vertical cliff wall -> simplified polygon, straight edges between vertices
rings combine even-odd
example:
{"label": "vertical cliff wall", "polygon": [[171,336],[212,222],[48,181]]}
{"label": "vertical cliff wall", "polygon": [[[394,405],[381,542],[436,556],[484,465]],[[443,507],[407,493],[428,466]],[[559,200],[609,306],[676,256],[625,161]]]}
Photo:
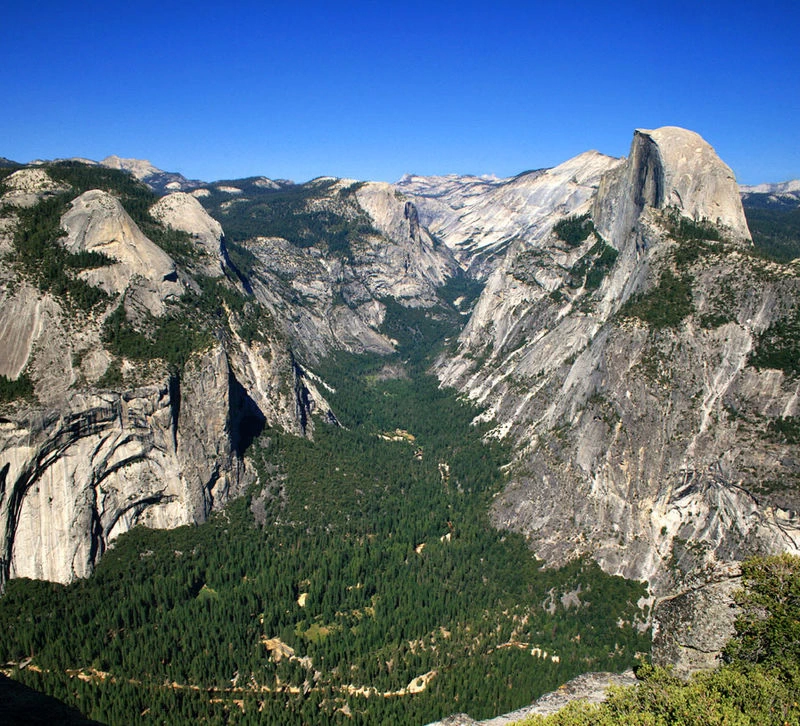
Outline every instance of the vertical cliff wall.
{"label": "vertical cliff wall", "polygon": [[[186,232],[183,267],[144,234],[117,196],[105,190],[89,190],[72,199],[60,220],[60,238],[48,242],[68,251],[71,265],[88,258],[79,255],[102,253],[99,265],[70,272],[108,295],[87,310],[41,284],[42,277],[31,264],[20,265],[17,229],[27,223],[25,235],[39,234],[43,223],[19,215],[19,190],[14,188],[3,199],[7,221],[0,245],[0,373],[10,381],[29,381],[30,391],[0,402],[0,588],[9,577],[27,577],[64,582],[87,576],[114,538],[137,524],[165,528],[204,521],[212,510],[241,493],[255,475],[245,465],[244,452],[267,423],[303,435],[310,406],[325,404],[308,391],[303,370],[296,363],[286,340],[269,328],[246,340],[239,334],[243,313],[221,306],[209,314],[177,305],[180,296],[200,288],[193,270],[221,278],[223,259],[222,230],[191,197],[158,202],[155,215]],[[40,200],[55,191],[66,193],[67,185],[56,186],[42,169],[21,177],[26,183],[23,203],[35,213]],[[187,348],[186,337],[196,337],[183,363],[166,362],[152,345],[158,334],[175,349]],[[227,294],[234,302],[239,294],[231,283],[221,280],[206,294]],[[127,343],[109,341],[107,322],[115,316]],[[210,328],[200,336],[195,329],[199,323]]]}
{"label": "vertical cliff wall", "polygon": [[[607,571],[650,581],[657,620],[680,602],[684,622],[703,613],[678,595],[711,586],[724,590],[737,560],[762,551],[799,550],[797,445],[772,433],[776,419],[798,415],[798,383],[791,372],[757,364],[754,355],[768,331],[793,314],[800,292],[797,268],[763,261],[750,253],[749,236],[732,173],[697,134],[676,128],[635,133],[628,159],[601,178],[582,243],[560,238],[557,227],[538,240],[516,243],[491,277],[453,356],[441,361],[437,370],[444,384],[455,385],[487,408],[497,423],[495,435],[509,437],[517,447],[510,485],[494,502],[495,523],[524,532],[537,554],[553,564],[581,555],[593,556]],[[698,647],[671,643],[671,657],[694,662]]]}

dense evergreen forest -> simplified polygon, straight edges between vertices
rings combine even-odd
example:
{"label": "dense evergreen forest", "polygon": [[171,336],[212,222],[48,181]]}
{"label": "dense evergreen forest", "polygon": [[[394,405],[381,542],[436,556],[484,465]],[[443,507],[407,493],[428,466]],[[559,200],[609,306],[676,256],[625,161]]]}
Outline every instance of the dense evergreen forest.
{"label": "dense evergreen forest", "polygon": [[259,472],[259,484],[204,525],[161,532],[138,528],[119,538],[90,579],[67,586],[13,579],[0,603],[0,658],[14,679],[52,695],[104,723],[422,724],[460,710],[485,718],[517,707],[586,670],[623,670],[649,649],[649,635],[640,631],[645,615],[637,606],[645,585],[605,575],[592,563],[577,560],[558,570],[543,570],[519,535],[493,530],[486,514],[492,496],[503,484],[501,466],[510,455],[499,442],[484,440],[485,428],[470,424],[478,412],[422,372],[432,339],[441,339],[449,323],[398,307],[391,308],[386,323],[405,346],[395,359],[337,356],[319,371],[337,391],[329,397],[342,427],[318,423],[313,442],[268,429],[248,452]]}
{"label": "dense evergreen forest", "polygon": [[783,262],[787,262],[800,257],[800,208],[796,203],[773,201],[771,195],[761,194],[751,194],[745,199],[744,209],[755,247],[767,257]]}

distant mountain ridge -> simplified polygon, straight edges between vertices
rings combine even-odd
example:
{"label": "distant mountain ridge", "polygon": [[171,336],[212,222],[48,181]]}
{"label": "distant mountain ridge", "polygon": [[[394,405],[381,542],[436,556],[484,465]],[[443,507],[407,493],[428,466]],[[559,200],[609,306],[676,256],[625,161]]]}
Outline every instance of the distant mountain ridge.
{"label": "distant mountain ridge", "polygon": [[778,183],[766,183],[753,186],[741,185],[740,190],[743,204],[746,209],[759,209],[779,211],[791,211],[800,207],[800,180],[792,180]]}

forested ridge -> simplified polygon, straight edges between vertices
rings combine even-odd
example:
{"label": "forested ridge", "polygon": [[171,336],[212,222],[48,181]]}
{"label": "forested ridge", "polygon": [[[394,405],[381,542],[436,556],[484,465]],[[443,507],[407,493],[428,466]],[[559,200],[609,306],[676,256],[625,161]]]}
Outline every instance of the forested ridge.
{"label": "forested ridge", "polygon": [[477,411],[423,372],[429,337],[442,337],[442,323],[425,328],[417,310],[406,315],[393,309],[388,325],[409,343],[396,358],[341,356],[327,361],[320,373],[335,390],[329,397],[342,427],[317,424],[314,442],[268,429],[250,451],[259,473],[259,485],[204,525],[161,532],[138,528],[119,538],[90,579],[67,586],[13,579],[0,603],[0,659],[14,678],[56,697],[105,723],[305,723],[422,724],[460,710],[485,718],[517,707],[586,670],[624,670],[649,648],[649,635],[640,632],[645,615],[637,606],[646,586],[603,574],[595,564],[577,560],[558,570],[542,570],[520,535],[496,531],[488,522],[487,505],[503,483],[501,468],[509,453],[497,441],[484,441],[485,428],[471,425]]}

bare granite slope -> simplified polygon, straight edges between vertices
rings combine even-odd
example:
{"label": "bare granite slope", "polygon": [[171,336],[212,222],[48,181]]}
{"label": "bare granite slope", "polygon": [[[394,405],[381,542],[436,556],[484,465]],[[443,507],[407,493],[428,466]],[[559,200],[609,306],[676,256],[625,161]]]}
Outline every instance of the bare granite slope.
{"label": "bare granite slope", "polygon": [[[578,246],[566,243],[549,227],[536,237],[515,241],[489,280],[453,355],[441,360],[437,370],[444,384],[454,385],[485,407],[496,422],[495,435],[510,437],[517,447],[510,485],[494,502],[494,522],[524,532],[538,555],[553,564],[589,554],[609,572],[650,582],[657,621],[666,615],[677,594],[729,581],[732,563],[756,552],[799,550],[797,446],[769,435],[770,420],[798,414],[798,383],[786,372],[750,364],[761,333],[791,312],[800,294],[797,268],[762,261],[749,254],[749,236],[732,173],[696,133],[668,128],[636,132],[628,160],[607,170],[590,205],[595,228]],[[694,646],[660,643],[674,660],[688,667],[713,660],[714,648],[702,655]],[[683,623],[705,614],[682,601]],[[786,482],[770,488],[766,482]]]}

